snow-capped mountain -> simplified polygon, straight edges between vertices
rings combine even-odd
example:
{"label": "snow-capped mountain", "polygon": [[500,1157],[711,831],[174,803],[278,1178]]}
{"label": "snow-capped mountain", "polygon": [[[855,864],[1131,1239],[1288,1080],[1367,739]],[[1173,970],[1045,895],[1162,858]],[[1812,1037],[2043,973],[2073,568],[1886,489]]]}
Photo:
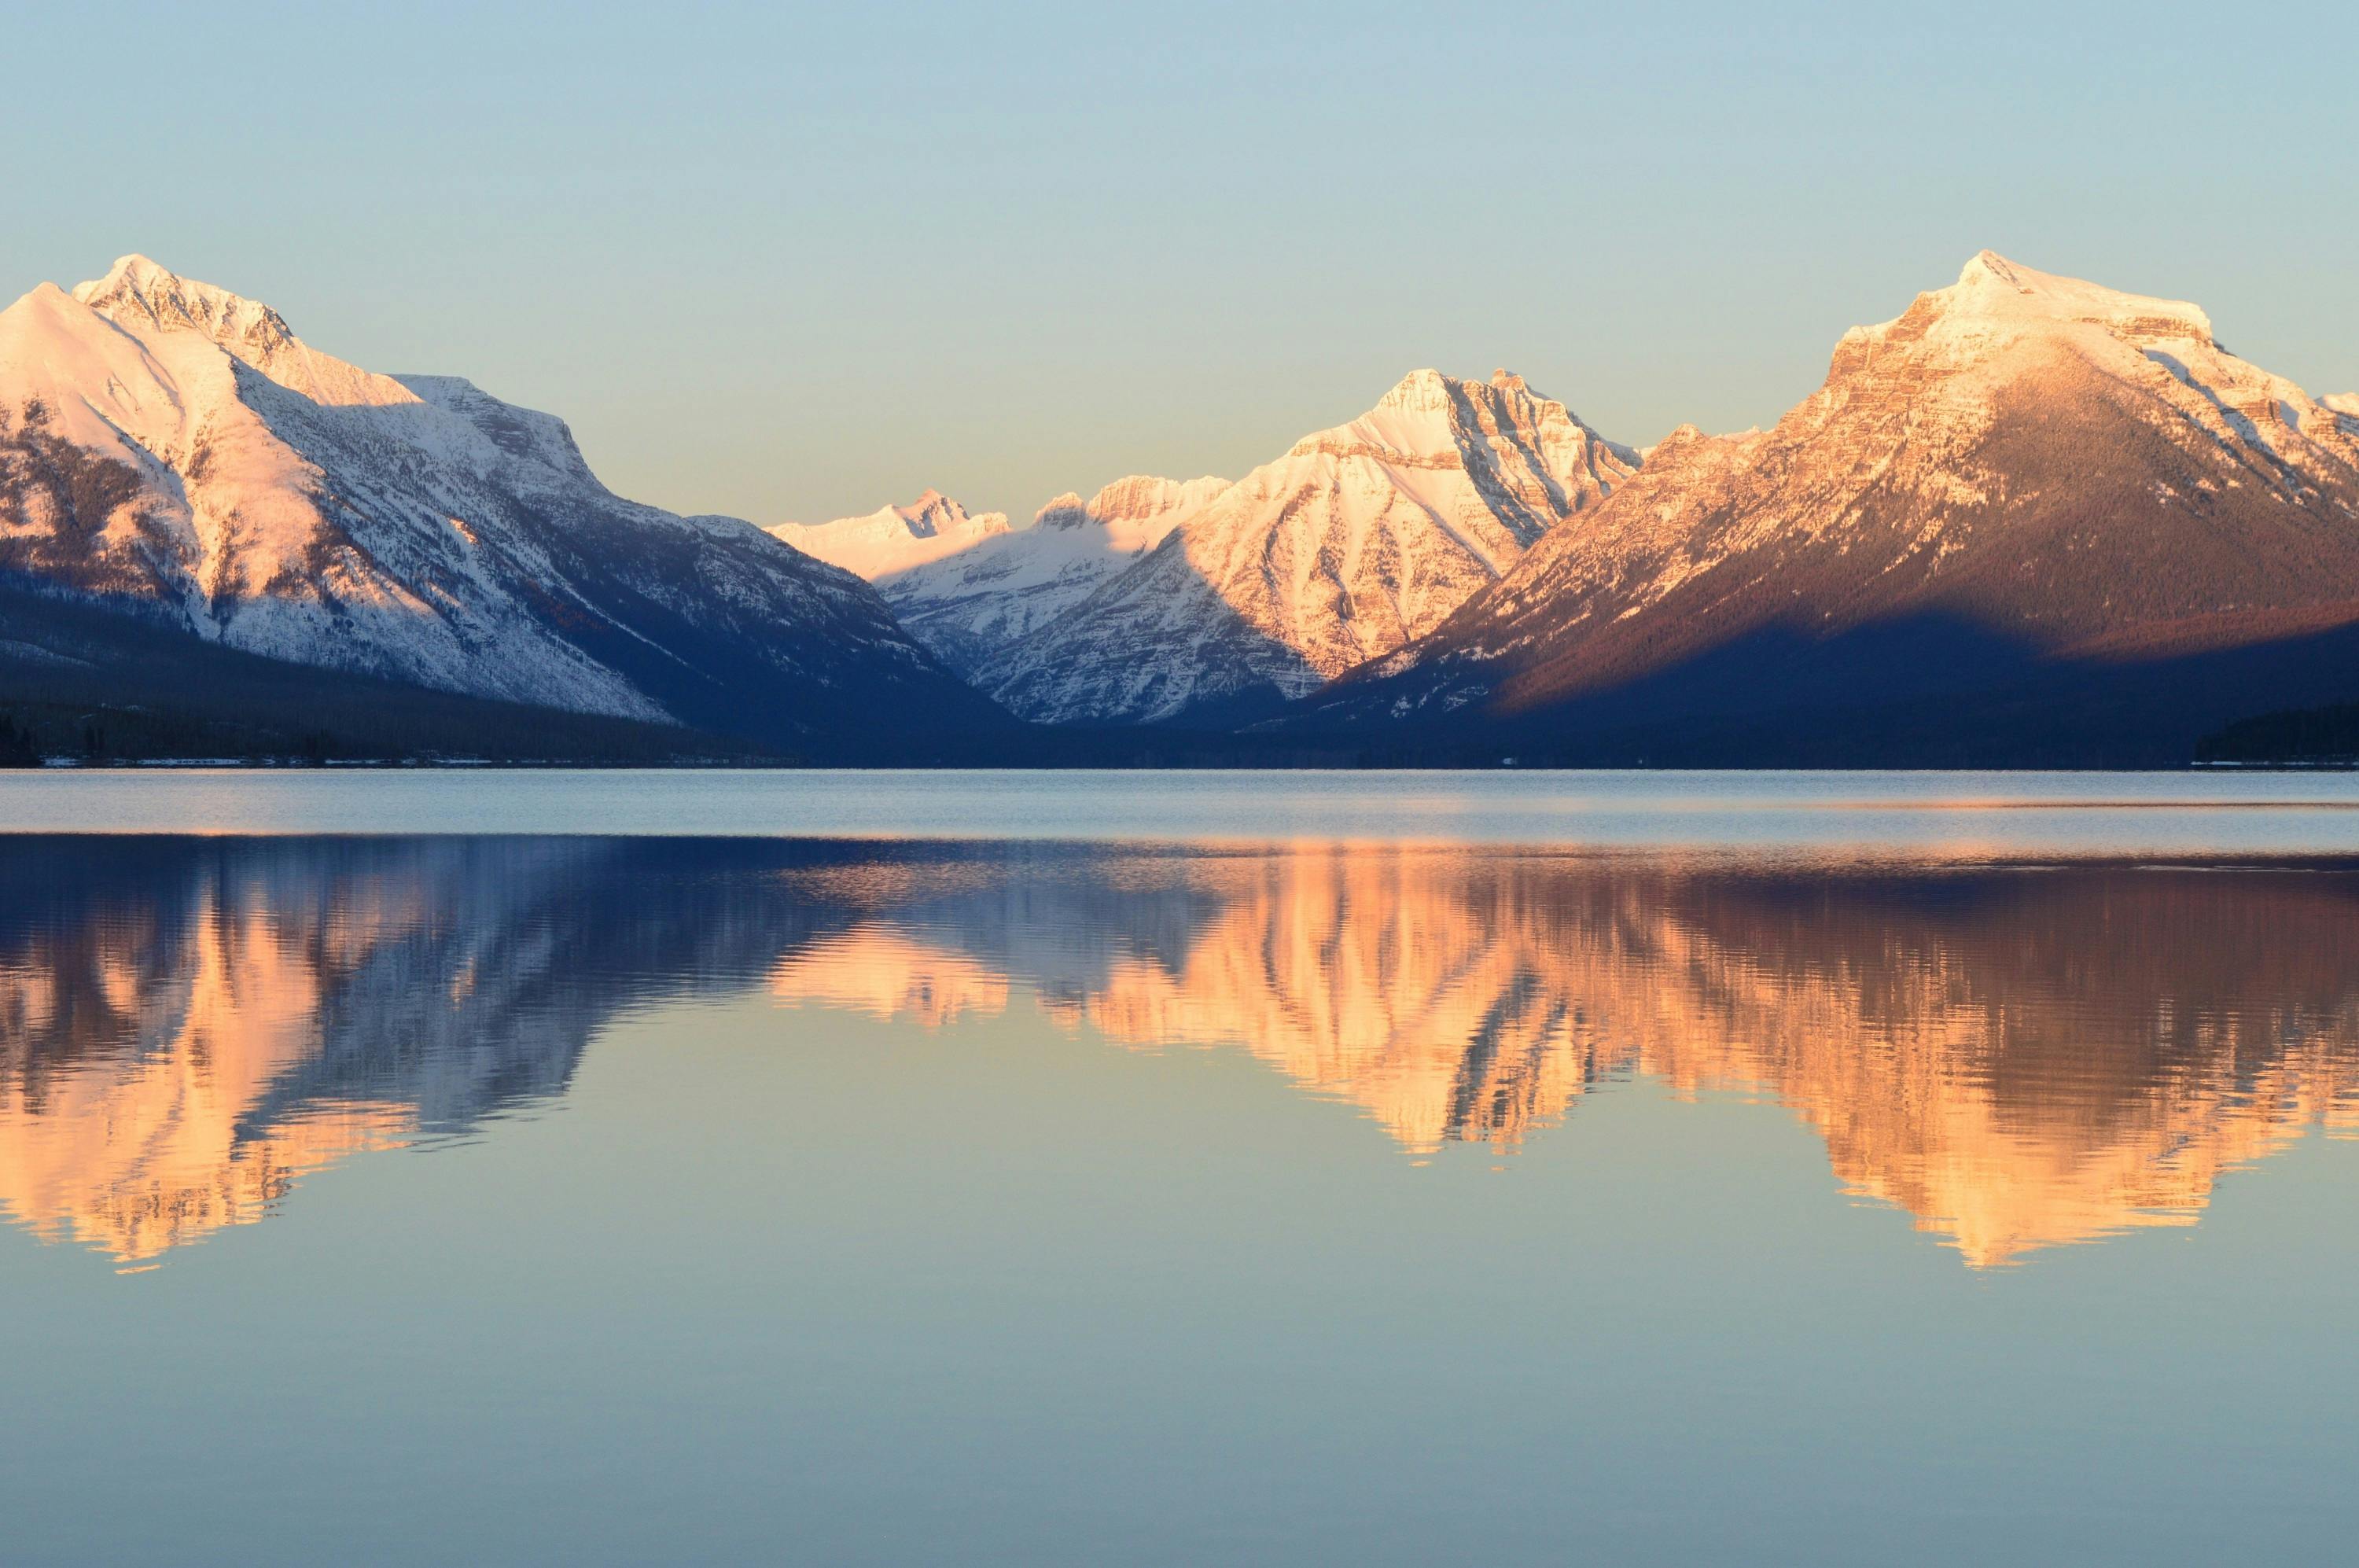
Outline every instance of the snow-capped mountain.
{"label": "snow-capped mountain", "polygon": [[379,676],[432,690],[799,742],[863,726],[994,724],[999,718],[906,636],[867,584],[785,550],[748,522],[682,517],[616,498],[592,475],[560,419],[508,405],[454,377],[378,376],[305,345],[275,310],[133,256],[70,294],[45,283],[0,313],[0,574],[159,619],[208,641],[296,663]]}
{"label": "snow-capped mountain", "polygon": [[1020,715],[1049,722],[1135,722],[1211,716],[1309,691],[1334,675],[1428,632],[1564,518],[1598,504],[1637,467],[1637,454],[1605,439],[1505,371],[1484,385],[1423,370],[1409,375],[1360,419],[1302,439],[1288,453],[1206,500],[1136,562],[988,662],[984,687]]}
{"label": "snow-capped mountain", "polygon": [[911,634],[960,673],[975,681],[993,679],[998,660],[1012,645],[1080,603],[1229,486],[1227,480],[1207,477],[1187,482],[1133,475],[1107,485],[1087,501],[1070,492],[1049,502],[1024,529],[994,529],[954,551],[912,566],[869,575]]}
{"label": "snow-capped mountain", "polygon": [[1529,742],[1578,750],[1593,737],[1627,731],[1653,756],[1758,756],[1765,736],[1793,757],[1990,757],[1993,735],[2015,745],[2045,735],[2060,755],[2185,757],[2186,730],[2237,712],[2349,694],[2348,649],[2330,659],[2319,640],[2359,622],[2359,404],[2321,400],[2222,349],[2201,309],[2048,275],[1985,252],[1896,320],[1844,335],[1821,388],[1767,431],[1712,439],[1687,428],[1651,451],[1643,472],[1578,527],[1556,531],[1433,634],[1309,703],[1301,724],[1433,724],[1470,733],[1503,725]]}
{"label": "snow-capped mountain", "polygon": [[961,503],[929,488],[908,506],[886,506],[873,514],[814,525],[789,523],[772,526],[767,531],[804,553],[874,582],[963,550],[1009,529],[1006,513],[970,514]]}

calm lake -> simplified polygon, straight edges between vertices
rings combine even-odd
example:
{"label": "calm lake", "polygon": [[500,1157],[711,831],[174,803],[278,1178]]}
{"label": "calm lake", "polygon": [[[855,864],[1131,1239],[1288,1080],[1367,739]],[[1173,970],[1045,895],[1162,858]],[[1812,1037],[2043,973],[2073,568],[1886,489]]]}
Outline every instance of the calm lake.
{"label": "calm lake", "polygon": [[2359,780],[2348,775],[939,774],[63,771],[0,777],[0,1310],[15,1334],[0,1379],[19,1438],[0,1475],[4,1563],[2212,1563],[2339,1559],[2358,1527]]}

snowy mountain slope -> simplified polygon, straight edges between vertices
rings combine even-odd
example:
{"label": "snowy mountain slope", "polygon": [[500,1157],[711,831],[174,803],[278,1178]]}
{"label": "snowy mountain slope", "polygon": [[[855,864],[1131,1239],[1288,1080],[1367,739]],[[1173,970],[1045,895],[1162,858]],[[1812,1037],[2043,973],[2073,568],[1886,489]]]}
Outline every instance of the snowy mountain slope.
{"label": "snowy mountain slope", "polygon": [[983,540],[1009,531],[1005,513],[969,514],[963,505],[929,488],[908,506],[886,506],[873,514],[815,525],[787,523],[773,526],[766,531],[804,553],[873,582],[973,548]]}
{"label": "snowy mountain slope", "polygon": [[1020,715],[1050,722],[1154,722],[1303,694],[1343,670],[1428,632],[1564,518],[1596,506],[1637,467],[1637,454],[1602,437],[1504,371],[1480,384],[1421,370],[1408,376],[1360,419],[1311,436],[1205,503],[1142,559],[994,659],[984,687]]}
{"label": "snowy mountain slope", "polygon": [[1069,609],[1124,569],[1227,487],[1228,481],[1208,477],[1187,482],[1133,475],[1107,485],[1086,502],[1071,492],[1048,502],[1027,528],[989,532],[951,554],[872,577],[908,630],[951,668],[972,680],[988,680],[1006,648]]}
{"label": "snowy mountain slope", "polygon": [[1686,429],[1653,451],[1643,472],[1576,529],[1559,529],[1433,634],[1307,704],[1298,724],[1520,724],[1523,733],[1572,743],[1584,730],[1721,713],[1754,720],[1799,704],[1899,703],[2006,691],[2037,712],[2042,684],[2071,677],[2091,694],[2131,667],[2313,635],[2359,617],[2359,416],[2226,353],[2200,309],[2040,273],[1984,251],[1952,287],[1923,295],[1899,319],[1843,336],[1823,387],[1767,431],[1712,439]]}
{"label": "snowy mountain slope", "polygon": [[248,652],[472,695],[642,719],[675,721],[770,739],[810,739],[889,713],[903,723],[994,724],[995,717],[900,631],[873,591],[851,577],[780,549],[749,523],[683,517],[615,498],[591,474],[560,420],[507,405],[457,378],[380,376],[309,347],[268,308],[131,256],[70,295],[46,283],[0,313],[0,570],[18,581],[100,598]]}

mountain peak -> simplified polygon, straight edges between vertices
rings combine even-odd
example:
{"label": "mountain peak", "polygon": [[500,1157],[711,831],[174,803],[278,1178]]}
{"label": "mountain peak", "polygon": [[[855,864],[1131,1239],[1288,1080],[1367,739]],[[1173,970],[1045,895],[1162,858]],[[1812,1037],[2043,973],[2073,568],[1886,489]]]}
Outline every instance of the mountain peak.
{"label": "mountain peak", "polygon": [[43,281],[37,284],[16,300],[8,309],[10,312],[38,305],[53,306],[56,301],[71,300],[71,296],[52,282]]}
{"label": "mountain peak", "polygon": [[1692,422],[1682,422],[1654,445],[1643,450],[1647,464],[1657,463],[1660,459],[1708,441],[1712,439]]}
{"label": "mountain peak", "polygon": [[71,292],[86,300],[92,294],[123,287],[142,288],[163,281],[179,285],[186,282],[170,269],[140,253],[130,253],[117,257],[103,277],[80,285]]}
{"label": "mountain peak", "polygon": [[876,515],[881,518],[887,514],[898,518],[913,538],[927,539],[956,534],[1004,531],[1007,520],[1002,513],[971,515],[962,504],[929,486],[909,505],[890,506]]}
{"label": "mountain peak", "polygon": [[1443,407],[1449,400],[1451,378],[1430,367],[1412,370],[1380,398],[1376,407],[1382,408],[1430,409]]}
{"label": "mountain peak", "polygon": [[1490,408],[1506,418],[1513,398],[1528,398],[1544,407],[1554,402],[1531,387],[1524,376],[1503,367],[1494,370],[1487,381],[1459,377],[1428,367],[1411,371],[1386,393],[1363,419],[1379,417],[1389,411],[1411,414],[1445,414],[1461,406]]}
{"label": "mountain peak", "polygon": [[126,318],[167,331],[194,330],[258,363],[297,342],[292,331],[274,309],[219,287],[186,278],[144,256],[135,253],[120,256],[102,278],[82,283],[71,291],[73,299],[119,323]]}
{"label": "mountain peak", "polygon": [[961,503],[929,487],[907,506],[888,505],[871,514],[814,525],[789,523],[772,526],[765,530],[805,553],[870,580],[910,569],[963,549],[984,537],[1009,531],[1005,513],[970,514]]}
{"label": "mountain peak", "polygon": [[2010,288],[2021,288],[2017,267],[2013,263],[1995,251],[1985,248],[1969,259],[1961,270],[1958,282],[1962,286],[1970,286],[1983,280],[1994,280]]}
{"label": "mountain peak", "polygon": [[1926,297],[1940,313],[2027,321],[2042,320],[2094,325],[2142,341],[2179,338],[2211,343],[2212,328],[2207,314],[2194,303],[2131,294],[2077,278],[2040,272],[1985,248],[1965,263],[1955,286]]}
{"label": "mountain peak", "polygon": [[[1358,451],[1420,463],[1458,463],[1474,448],[1490,448],[1511,427],[1543,444],[1604,441],[1564,405],[1530,387],[1523,376],[1504,369],[1495,370],[1488,381],[1463,379],[1422,367],[1403,377],[1366,412],[1344,425],[1304,437],[1290,450],[1289,457],[1341,457]],[[1617,463],[1636,467],[1636,453],[1606,442]]]}

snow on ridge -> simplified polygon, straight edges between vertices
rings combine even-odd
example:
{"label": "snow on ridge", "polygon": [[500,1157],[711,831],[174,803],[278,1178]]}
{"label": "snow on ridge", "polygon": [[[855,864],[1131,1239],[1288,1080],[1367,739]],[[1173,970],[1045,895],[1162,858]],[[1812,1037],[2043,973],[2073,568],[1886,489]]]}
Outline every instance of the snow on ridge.
{"label": "snow on ridge", "polygon": [[1156,720],[1178,717],[1195,705],[1299,695],[1344,669],[1404,646],[1492,582],[1545,532],[1603,499],[1639,462],[1506,370],[1481,383],[1422,368],[1405,376],[1357,419],[1310,436],[1208,499],[1152,548],[1070,608],[982,661],[986,690],[1023,715],[1049,722]]}
{"label": "snow on ridge", "polygon": [[1937,340],[1953,365],[1995,359],[2017,348],[2038,343],[2109,338],[2142,348],[2217,350],[2209,315],[2192,302],[2136,295],[2062,275],[2044,273],[1985,249],[1968,260],[1953,286],[1919,294],[1905,313],[1884,322],[1852,327],[1839,340],[1832,363],[1834,376],[1845,375],[1858,361],[1892,346],[1909,354],[1920,337]]}
{"label": "snow on ridge", "polygon": [[909,506],[886,506],[875,513],[814,525],[789,523],[770,526],[768,533],[805,554],[873,582],[955,554],[989,537],[1009,531],[1009,521],[1005,513],[970,514],[962,504],[929,487]]}
{"label": "snow on ridge", "polygon": [[136,253],[119,259],[105,276],[76,286],[72,299],[135,335],[173,337],[189,334],[202,338],[278,385],[321,404],[339,406],[396,406],[418,401],[416,396],[394,378],[372,373],[315,349],[296,335],[275,309],[217,286],[190,279]]}
{"label": "snow on ridge", "polygon": [[1154,548],[1177,527],[1228,488],[1230,481],[1211,474],[1188,481],[1177,481],[1158,476],[1129,474],[1102,486],[1081,508],[1082,519],[1104,530],[1110,546],[1120,553],[1134,554]]}
{"label": "snow on ridge", "polygon": [[224,342],[292,343],[295,335],[277,310],[217,286],[187,278],[136,252],[118,258],[103,277],[79,284],[71,291],[74,299],[111,316],[118,310],[141,317],[159,330],[196,330]]}
{"label": "snow on ridge", "polygon": [[1123,572],[1228,485],[1227,481],[1209,476],[1184,483],[1150,475],[1129,475],[1103,486],[1088,502],[1070,491],[1041,506],[1027,528],[993,530],[925,562],[876,576],[876,583],[908,631],[958,672],[977,682],[988,681],[1013,644],[1065,613]]}
{"label": "snow on ridge", "polygon": [[2209,343],[2213,333],[2209,316],[2195,303],[2131,294],[2077,278],[2038,271],[1984,249],[1968,261],[1953,289],[1937,293],[1953,308],[1969,308],[1984,314],[2051,317],[2160,336],[2174,333]]}

